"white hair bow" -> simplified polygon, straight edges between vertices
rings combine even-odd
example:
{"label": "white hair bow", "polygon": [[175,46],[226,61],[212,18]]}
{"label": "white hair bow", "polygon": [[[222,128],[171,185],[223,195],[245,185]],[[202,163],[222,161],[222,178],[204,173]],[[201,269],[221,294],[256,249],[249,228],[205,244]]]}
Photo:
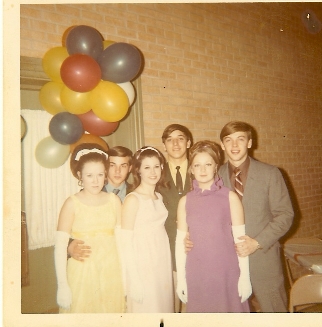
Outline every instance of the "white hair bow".
{"label": "white hair bow", "polygon": [[106,156],[106,159],[108,159],[108,154],[101,150],[95,148],[90,150],[89,149],[85,149],[81,150],[78,152],[77,153],[75,157],[75,161],[79,161],[80,158],[84,155],[91,153],[95,153],[102,154]]}

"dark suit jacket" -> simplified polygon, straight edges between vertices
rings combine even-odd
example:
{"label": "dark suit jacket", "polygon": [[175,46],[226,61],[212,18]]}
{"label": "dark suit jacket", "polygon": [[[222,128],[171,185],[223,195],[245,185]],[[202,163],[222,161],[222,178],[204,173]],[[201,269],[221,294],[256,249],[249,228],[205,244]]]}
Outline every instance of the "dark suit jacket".
{"label": "dark suit jacket", "polygon": [[[249,257],[250,261],[250,273],[252,279],[263,279],[278,276],[282,274],[281,261],[279,253],[279,239],[288,231],[292,224],[294,214],[288,191],[281,173],[277,167],[260,162],[251,158],[242,202],[244,208],[245,216],[246,234],[252,238],[256,239],[263,248],[262,250],[258,250]],[[226,187],[232,188],[229,176],[228,162],[219,168],[219,173],[223,180]]]}
{"label": "dark suit jacket", "polygon": [[163,201],[168,211],[168,217],[165,223],[165,227],[169,238],[172,260],[173,270],[176,271],[175,256],[175,244],[177,225],[177,211],[178,203],[181,197],[190,191],[191,185],[190,178],[187,172],[183,194],[179,195],[174,182],[172,178],[168,163],[164,167],[165,171],[166,179],[169,185],[169,188],[159,188],[159,192],[163,195]]}

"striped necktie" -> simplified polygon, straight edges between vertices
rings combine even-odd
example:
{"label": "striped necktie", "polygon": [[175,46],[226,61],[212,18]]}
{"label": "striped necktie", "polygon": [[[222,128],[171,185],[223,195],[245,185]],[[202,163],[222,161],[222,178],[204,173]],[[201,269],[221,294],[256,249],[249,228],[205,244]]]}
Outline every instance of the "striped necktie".
{"label": "striped necktie", "polygon": [[182,194],[183,192],[183,184],[181,175],[179,169],[180,171],[180,166],[176,166],[177,173],[176,174],[176,187],[177,189],[179,194]]}
{"label": "striped necktie", "polygon": [[241,171],[238,167],[234,169],[235,177],[235,190],[240,199],[241,201],[243,197],[243,184],[240,178]]}

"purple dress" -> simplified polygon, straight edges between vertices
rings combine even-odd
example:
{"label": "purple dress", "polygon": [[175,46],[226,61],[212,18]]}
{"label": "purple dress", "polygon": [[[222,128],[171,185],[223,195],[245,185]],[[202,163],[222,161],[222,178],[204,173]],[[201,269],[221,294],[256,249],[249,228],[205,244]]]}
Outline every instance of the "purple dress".
{"label": "purple dress", "polygon": [[188,299],[186,311],[192,313],[202,312],[206,313],[223,312],[249,312],[249,308],[248,301],[241,303],[238,293],[238,281],[240,273],[237,255],[235,250],[231,227],[231,220],[229,200],[229,189],[223,185],[222,180],[217,177],[209,190],[202,191],[198,186],[198,182],[194,179],[193,184],[193,190],[187,194],[186,209],[186,217],[190,235],[190,239],[194,242],[194,246],[187,256],[186,269],[186,273],[188,293]]}

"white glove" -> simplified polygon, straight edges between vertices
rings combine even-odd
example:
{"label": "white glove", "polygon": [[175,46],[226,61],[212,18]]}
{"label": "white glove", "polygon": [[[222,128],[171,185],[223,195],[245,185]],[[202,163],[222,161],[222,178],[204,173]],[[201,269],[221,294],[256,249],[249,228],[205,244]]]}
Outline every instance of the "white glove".
{"label": "white glove", "polygon": [[69,309],[72,302],[72,293],[67,280],[67,248],[70,235],[66,232],[62,231],[56,231],[55,240],[54,258],[55,262],[55,268],[58,288],[57,293],[57,304],[61,307],[65,309]]}
{"label": "white glove", "polygon": [[177,233],[175,247],[175,253],[177,272],[177,284],[176,291],[179,298],[183,303],[187,303],[188,297],[187,291],[186,272],[186,256],[184,244],[184,239],[187,233],[177,229]]}
{"label": "white glove", "polygon": [[126,269],[125,265],[124,254],[122,251],[122,244],[121,227],[122,226],[119,225],[115,226],[115,235],[117,247],[122,274],[122,278],[123,284],[124,295],[126,295]]}
{"label": "white glove", "polygon": [[[250,296],[252,293],[252,288],[250,280],[249,265],[249,257],[242,257],[238,256],[238,261],[240,270],[240,274],[238,284],[238,293],[241,298],[241,303],[245,302]],[[234,238],[234,242],[237,243],[242,242],[244,241],[237,239],[241,236],[245,236],[245,225],[239,225],[237,226],[232,226],[232,233]]]}
{"label": "white glove", "polygon": [[142,303],[143,299],[143,285],[140,277],[138,271],[137,266],[135,260],[133,248],[133,230],[121,229],[122,249],[123,256],[125,263],[127,274],[130,280],[129,286],[127,282],[128,289],[125,294],[129,294],[133,300],[137,302]]}

